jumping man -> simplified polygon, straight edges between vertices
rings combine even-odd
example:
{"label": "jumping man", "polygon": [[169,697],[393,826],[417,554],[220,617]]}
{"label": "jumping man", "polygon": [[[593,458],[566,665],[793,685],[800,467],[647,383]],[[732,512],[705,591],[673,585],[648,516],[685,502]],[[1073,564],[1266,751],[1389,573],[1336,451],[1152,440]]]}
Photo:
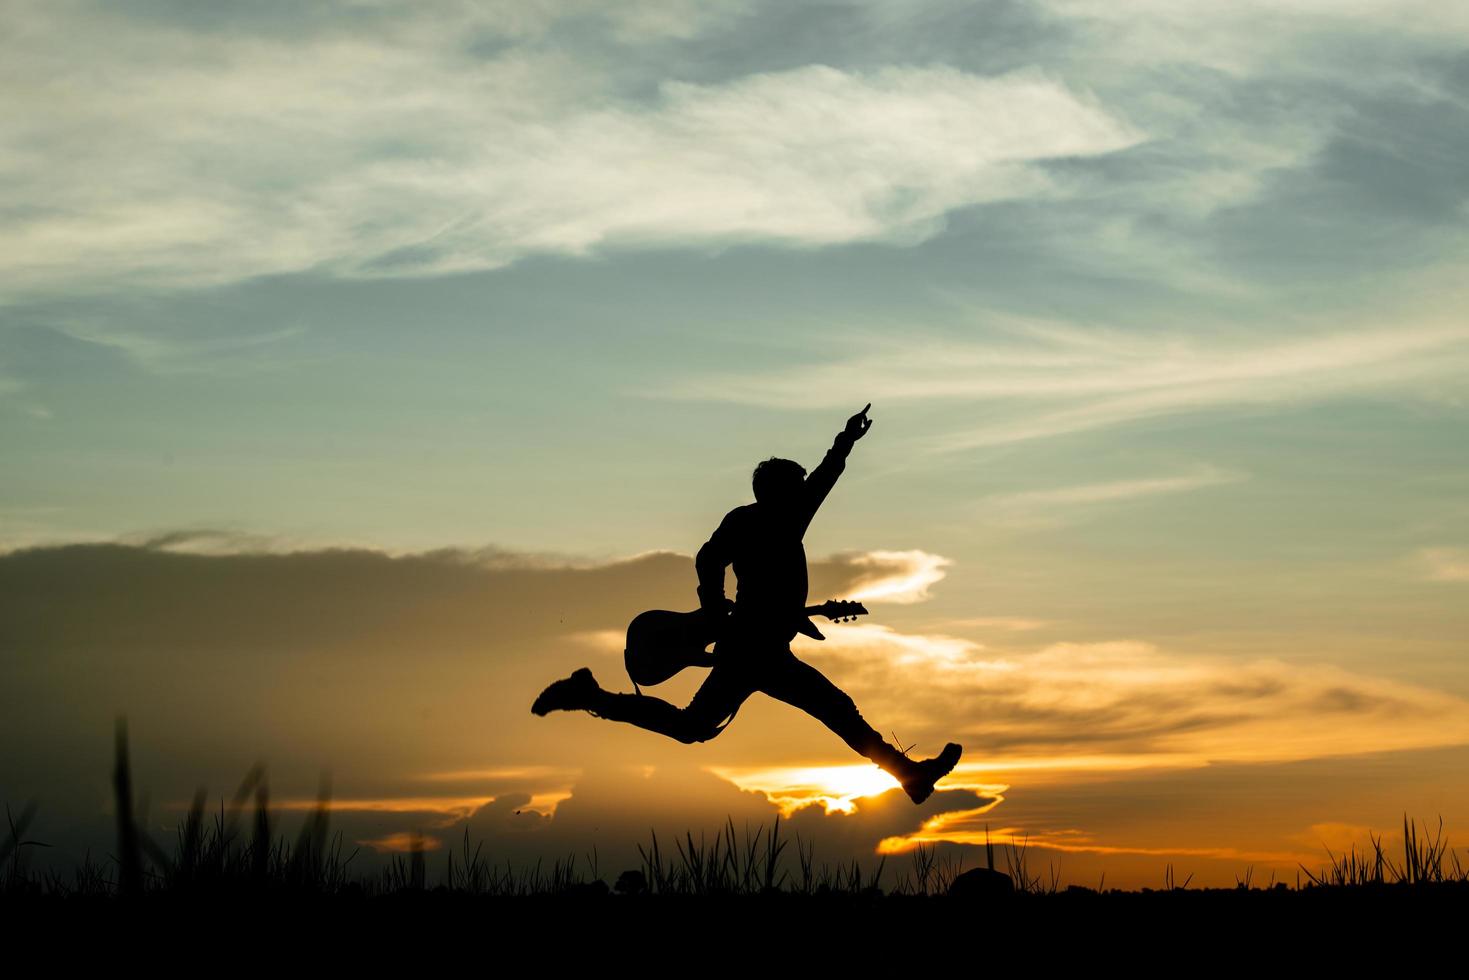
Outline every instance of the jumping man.
{"label": "jumping man", "polygon": [[[541,717],[553,710],[585,710],[597,717],[627,722],[687,743],[704,742],[720,734],[749,695],[758,691],[802,709],[825,724],[857,752],[895,776],[914,803],[922,803],[933,793],[934,783],[953,769],[963,749],[951,741],[936,758],[915,761],[887,742],[862,717],[852,699],[815,668],[795,657],[789,645],[798,632],[823,639],[804,612],[809,587],[802,538],[812,518],[844,469],[851,447],[870,430],[869,405],[849,419],[820,464],[810,475],[795,461],[772,457],[758,464],[753,473],[754,502],[731,510],[695,557],[700,605],[706,613],[727,623],[714,647],[715,665],[687,707],[681,708],[653,696],[604,691],[585,667],[548,686],[530,709]],[[724,590],[725,567],[732,564],[737,578],[736,600],[728,600]]]}

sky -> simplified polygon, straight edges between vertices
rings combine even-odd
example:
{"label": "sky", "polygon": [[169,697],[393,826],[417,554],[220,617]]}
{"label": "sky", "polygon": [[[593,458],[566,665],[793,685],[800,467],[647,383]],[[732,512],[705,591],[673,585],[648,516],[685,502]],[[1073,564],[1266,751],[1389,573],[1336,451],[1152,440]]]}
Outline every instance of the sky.
{"label": "sky", "polygon": [[[901,868],[920,843],[976,865],[986,833],[1069,882],[1159,886],[1167,864],[1199,883],[1284,879],[1376,834],[1401,842],[1404,814],[1469,840],[1469,441],[1469,222],[1469,8],[1420,0],[733,2],[89,2],[7,3],[0,40],[0,761],[0,798],[39,805],[33,831],[63,860],[109,841],[112,726],[124,714],[152,832],[166,841],[197,785],[225,797],[259,761],[288,830],[329,776],[336,823],[368,856],[389,854],[415,829],[444,851],[469,834],[512,862],[596,849],[605,874],[633,866],[646,835],[787,819],[831,859]],[[813,598],[861,598],[872,614],[792,649],[852,694],[868,721],[921,758],[960,741],[961,764],[919,808],[815,720],[757,694],[720,738],[693,746],[581,713],[529,714],[544,685],[586,665],[609,690],[631,690],[620,657],[626,622],[643,609],[697,607],[692,557],[729,509],[751,501],[750,469],[771,454],[815,466],[848,416],[870,402],[873,423],[806,536]],[[703,672],[691,669],[651,693],[686,704]]]}

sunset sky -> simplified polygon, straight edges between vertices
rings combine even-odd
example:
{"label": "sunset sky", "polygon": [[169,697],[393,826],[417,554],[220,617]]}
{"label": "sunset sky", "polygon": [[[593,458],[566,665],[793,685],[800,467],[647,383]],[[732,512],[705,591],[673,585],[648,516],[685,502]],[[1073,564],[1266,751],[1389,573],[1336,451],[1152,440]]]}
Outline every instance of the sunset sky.
{"label": "sunset sky", "polygon": [[[980,863],[984,840],[1028,842],[1027,862],[1081,884],[1162,885],[1165,866],[1206,885],[1293,875],[1378,832],[1398,841],[1405,812],[1469,845],[1469,128],[1469,6],[1420,0],[701,2],[52,2],[8,5],[0,41],[0,801],[39,804],[32,833],[66,861],[110,846],[112,724],[126,714],[149,828],[164,842],[197,785],[227,796],[258,761],[289,833],[329,775],[337,829],[376,854],[418,829],[440,848],[470,837],[515,863],[597,850],[604,876],[636,865],[638,842],[786,816],[825,858],[902,869],[916,843]],[[812,599],[861,598],[872,615],[792,648],[853,695],[869,723],[922,758],[957,740],[964,759],[922,807],[811,717],[757,694],[719,739],[691,745],[582,713],[529,714],[537,692],[580,665],[625,692],[623,631],[638,611],[697,607],[692,557],[729,509],[752,500],[750,469],[771,454],[815,466],[848,416],[870,401],[873,424],[807,534]],[[705,673],[692,670],[650,692],[684,705]]]}

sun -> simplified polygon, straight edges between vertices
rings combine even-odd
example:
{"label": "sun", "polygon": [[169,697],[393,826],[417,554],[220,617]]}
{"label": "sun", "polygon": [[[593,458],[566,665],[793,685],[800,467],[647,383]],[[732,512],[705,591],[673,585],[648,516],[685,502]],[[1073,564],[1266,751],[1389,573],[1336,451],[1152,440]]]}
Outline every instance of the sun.
{"label": "sun", "polygon": [[837,813],[850,814],[856,811],[855,800],[878,796],[900,786],[897,780],[887,772],[869,765],[833,765],[757,768],[709,767],[709,771],[746,791],[760,792],[779,808],[783,818],[804,807],[819,803],[827,814]]}

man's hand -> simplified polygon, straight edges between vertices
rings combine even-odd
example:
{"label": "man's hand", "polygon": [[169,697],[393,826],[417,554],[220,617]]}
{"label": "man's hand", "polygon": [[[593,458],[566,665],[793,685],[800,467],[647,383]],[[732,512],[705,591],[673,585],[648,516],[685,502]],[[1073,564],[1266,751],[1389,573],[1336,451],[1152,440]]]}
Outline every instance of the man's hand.
{"label": "man's hand", "polygon": [[850,417],[842,434],[854,442],[862,437],[872,425],[872,421],[865,416],[871,406],[870,402],[862,411]]}
{"label": "man's hand", "polygon": [[708,616],[718,619],[723,619],[733,612],[735,601],[727,596],[711,596],[706,600],[701,590],[700,597],[701,610]]}

